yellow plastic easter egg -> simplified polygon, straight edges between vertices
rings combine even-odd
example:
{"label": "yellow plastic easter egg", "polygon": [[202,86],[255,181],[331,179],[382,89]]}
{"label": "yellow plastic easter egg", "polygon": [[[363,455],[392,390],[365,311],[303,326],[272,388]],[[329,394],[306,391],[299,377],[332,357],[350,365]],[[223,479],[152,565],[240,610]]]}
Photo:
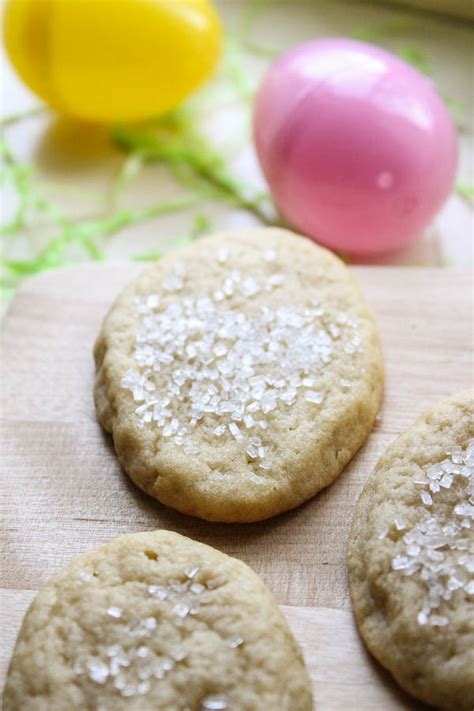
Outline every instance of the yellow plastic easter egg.
{"label": "yellow plastic easter egg", "polygon": [[171,110],[207,79],[215,69],[221,50],[222,34],[218,16],[209,0],[7,0],[4,11],[4,41],[10,58],[19,75],[32,90],[51,106],[62,113],[84,120],[106,122],[142,120]]}

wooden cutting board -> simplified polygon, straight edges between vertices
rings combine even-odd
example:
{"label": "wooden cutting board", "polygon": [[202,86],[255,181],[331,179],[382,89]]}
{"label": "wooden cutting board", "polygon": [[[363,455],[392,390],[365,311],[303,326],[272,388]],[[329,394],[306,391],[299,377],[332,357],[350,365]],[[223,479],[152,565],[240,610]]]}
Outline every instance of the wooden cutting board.
{"label": "wooden cutting board", "polygon": [[382,415],[372,435],[334,485],[300,508],[266,522],[246,525],[209,524],[168,510],[136,488],[118,466],[110,440],[96,423],[91,392],[93,380],[92,345],[104,314],[121,287],[140,270],[129,263],[82,265],[48,273],[29,280],[22,288],[5,318],[2,353],[3,427],[1,438],[3,555],[0,612],[0,671],[2,682],[22,616],[38,588],[77,555],[119,534],[161,528],[171,529],[211,545],[248,563],[266,582],[281,605],[303,650],[313,680],[317,711],[414,709],[422,708],[402,693],[389,677],[366,653],[353,624],[347,585],[345,551],[355,500],[384,448],[426,408],[440,398],[472,384],[472,274],[463,271],[410,268],[353,268],[376,315],[385,351],[387,380]]}

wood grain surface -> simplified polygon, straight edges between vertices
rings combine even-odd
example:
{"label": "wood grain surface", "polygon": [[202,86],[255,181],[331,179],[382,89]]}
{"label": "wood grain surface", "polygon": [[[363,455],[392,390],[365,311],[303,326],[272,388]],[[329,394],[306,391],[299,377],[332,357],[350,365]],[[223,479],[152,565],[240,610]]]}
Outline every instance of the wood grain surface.
{"label": "wood grain surface", "polygon": [[303,649],[313,680],[318,711],[402,709],[422,708],[402,693],[383,670],[369,658],[360,642],[351,615],[346,574],[345,551],[355,500],[384,448],[425,409],[440,398],[470,385],[472,381],[472,343],[473,331],[472,276],[467,270],[354,267],[355,273],[375,313],[383,341],[386,364],[386,388],[382,412],[372,436],[333,485],[302,507],[266,522],[244,525],[209,524],[168,510],[136,488],[117,464],[110,438],[103,433],[96,422],[92,398],[93,368],[91,350],[102,319],[118,291],[140,268],[132,264],[118,263],[103,265],[83,265],[48,273],[29,280],[21,289],[5,320],[2,344],[1,514],[3,543],[0,589],[0,673],[2,682],[22,616],[38,588],[77,555],[119,534],[158,528],[174,530],[211,545],[248,563],[265,580],[284,610]]}

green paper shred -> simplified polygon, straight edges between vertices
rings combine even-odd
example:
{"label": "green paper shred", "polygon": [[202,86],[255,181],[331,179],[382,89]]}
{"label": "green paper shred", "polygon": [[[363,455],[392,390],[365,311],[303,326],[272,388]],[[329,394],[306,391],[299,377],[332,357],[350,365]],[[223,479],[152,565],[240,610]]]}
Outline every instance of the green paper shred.
{"label": "green paper shred", "polygon": [[275,224],[264,211],[264,203],[270,199],[255,189],[250,189],[231,174],[223,157],[212,147],[210,143],[197,129],[192,113],[182,108],[163,118],[139,127],[116,126],[111,137],[121,149],[141,156],[143,161],[156,161],[167,165],[177,180],[186,187],[192,189],[204,198],[224,201],[251,212],[264,224]]}
{"label": "green paper shred", "polygon": [[111,184],[110,193],[111,203],[116,206],[125,189],[138,174],[143,166],[143,159],[140,152],[131,152],[124,161],[118,174]]}
{"label": "green paper shred", "polygon": [[[23,165],[16,161],[5,140],[3,138],[0,144],[0,156],[3,162],[1,179],[10,183],[14,188],[17,195],[19,204],[13,219],[9,224],[2,226],[0,233],[5,236],[17,234],[25,228],[29,219],[34,219],[35,213],[40,213],[48,218],[57,233],[48,242],[44,248],[29,258],[23,259],[15,259],[1,258],[0,265],[3,273],[2,282],[3,296],[10,295],[18,282],[24,277],[68,264],[72,261],[71,250],[79,248],[85,258],[97,261],[105,258],[104,247],[105,239],[127,227],[198,206],[203,200],[201,195],[192,195],[180,199],[154,204],[142,209],[117,209],[112,214],[99,218],[73,221],[40,195],[41,186],[38,182],[33,167]],[[123,174],[128,180],[131,172],[130,167],[131,161],[127,159]],[[119,183],[120,190],[124,183]]]}
{"label": "green paper shred", "polygon": [[256,82],[250,78],[249,74],[245,69],[242,59],[243,51],[243,47],[239,38],[234,36],[228,35],[227,40],[227,49],[224,57],[223,72],[232,84],[237,93],[245,102],[250,103],[254,97],[257,87]]}
{"label": "green paper shred", "polygon": [[353,38],[362,41],[378,44],[390,39],[397,39],[417,30],[417,26],[412,18],[401,18],[390,20],[370,26],[356,29],[352,34]]}
{"label": "green paper shred", "polygon": [[181,237],[176,237],[163,243],[163,250],[159,251],[153,251],[143,254],[133,255],[132,258],[135,261],[156,261],[166,252],[177,247],[182,247],[187,246],[200,237],[212,231],[212,223],[208,216],[199,212],[194,218],[192,228],[189,236]]}
{"label": "green paper shred", "polygon": [[25,111],[10,115],[0,119],[0,129],[4,129],[17,123],[22,122],[30,118],[36,117],[42,114],[47,114],[47,108],[42,106],[37,106]]}
{"label": "green paper shred", "polygon": [[210,218],[206,214],[200,213],[194,217],[192,229],[191,234],[192,239],[196,239],[211,233],[213,230],[213,224]]}
{"label": "green paper shred", "polygon": [[406,46],[397,51],[398,56],[418,70],[421,73],[427,76],[432,76],[432,71],[431,64],[427,56],[419,47],[411,46]]}
{"label": "green paper shred", "polygon": [[462,182],[458,182],[456,185],[456,191],[459,196],[467,201],[472,205],[474,202],[474,184],[469,184]]}
{"label": "green paper shred", "polygon": [[156,261],[160,259],[163,253],[156,251],[131,256],[133,261],[142,262],[152,262]]}
{"label": "green paper shred", "polygon": [[139,210],[121,210],[114,214],[99,220],[86,220],[82,222],[66,224],[60,234],[51,240],[45,248],[31,260],[11,260],[5,259],[1,261],[2,266],[15,275],[28,275],[70,263],[67,254],[67,249],[73,245],[82,247],[88,257],[94,260],[101,260],[106,257],[97,242],[113,235],[125,228],[155,218],[189,209],[199,204],[202,200],[195,196],[179,200],[164,202]]}

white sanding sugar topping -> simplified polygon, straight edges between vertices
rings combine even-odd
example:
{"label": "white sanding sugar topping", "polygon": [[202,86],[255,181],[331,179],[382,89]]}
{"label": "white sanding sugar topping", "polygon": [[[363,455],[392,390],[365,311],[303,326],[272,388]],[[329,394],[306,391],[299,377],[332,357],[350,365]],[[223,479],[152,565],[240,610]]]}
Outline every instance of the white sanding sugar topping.
{"label": "white sanding sugar topping", "polygon": [[[279,289],[286,279],[280,272],[276,250],[266,250],[260,255],[258,275],[243,274],[227,265],[228,251],[218,250],[216,266],[222,273],[222,287],[198,296],[184,297],[176,293],[182,290],[186,277],[186,266],[181,262],[160,286],[168,293],[163,300],[153,293],[137,298],[137,309],[140,320],[134,351],[135,368],[129,370],[122,379],[122,386],[132,392],[136,404],[137,427],[153,426],[159,429],[163,438],[169,438],[186,453],[199,454],[199,445],[193,436],[197,427],[216,443],[232,440],[241,447],[249,462],[264,470],[272,467],[272,450],[262,436],[274,411],[291,408],[299,398],[314,408],[324,402],[324,395],[318,388],[321,371],[333,361],[359,351],[361,340],[356,323],[342,311],[329,318],[314,292],[309,292],[306,306],[280,305],[272,309],[260,301],[261,295]],[[253,302],[245,311],[234,303],[235,297],[238,304]],[[350,381],[344,379],[343,387],[350,387]]]}
{"label": "white sanding sugar topping", "polygon": [[[444,601],[451,601],[457,595],[474,596],[474,440],[470,440],[466,449],[456,447],[447,452],[447,458],[413,475],[413,481],[420,489],[421,517],[417,524],[409,528],[402,538],[403,548],[392,560],[392,569],[406,576],[414,576],[426,585],[426,593],[422,609],[418,612],[417,620],[420,625],[444,626],[449,624],[449,605],[443,605]],[[399,522],[395,521],[394,528],[401,530]]]}
{"label": "white sanding sugar topping", "polygon": [[229,708],[229,698],[224,695],[211,695],[213,696],[208,696],[202,701],[201,706],[201,711],[221,711],[225,710]]}
{"label": "white sanding sugar topping", "polygon": [[[111,605],[103,611],[112,628],[103,630],[102,639],[89,654],[78,657],[73,663],[73,670],[80,682],[107,685],[117,696],[128,697],[144,696],[183,662],[187,664],[189,657],[188,647],[193,635],[193,629],[189,622],[193,617],[198,619],[203,606],[215,603],[212,592],[227,582],[224,577],[211,578],[205,577],[197,566],[190,566],[179,579],[162,584],[147,585],[143,583],[137,583],[142,588],[143,598],[149,604],[148,616],[138,618],[132,607],[125,610]],[[226,695],[207,695],[200,703],[202,709],[227,709],[230,702]],[[234,649],[236,655],[240,653],[238,648],[246,643],[239,634],[228,638],[222,637],[222,651]],[[170,612],[178,631],[175,642],[165,642],[159,625],[164,624],[168,632],[171,624],[169,618]],[[84,571],[84,575],[80,575],[80,580],[85,584],[84,576],[88,575],[87,582],[92,586],[98,584],[98,580]],[[221,681],[216,678],[216,686]]]}

